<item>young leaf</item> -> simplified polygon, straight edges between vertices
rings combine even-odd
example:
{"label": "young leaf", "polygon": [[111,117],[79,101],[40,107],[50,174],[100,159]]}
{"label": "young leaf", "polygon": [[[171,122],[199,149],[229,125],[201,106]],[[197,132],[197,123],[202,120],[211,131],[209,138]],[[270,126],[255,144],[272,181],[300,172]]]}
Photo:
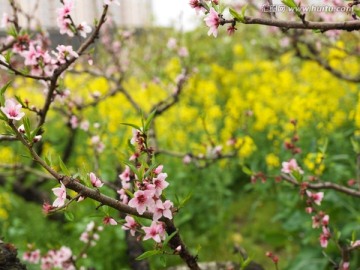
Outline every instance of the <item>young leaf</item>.
{"label": "young leaf", "polygon": [[30,121],[28,117],[24,117],[23,119],[23,123],[25,131],[25,134],[28,139],[29,140],[30,140],[31,134],[31,130]]}
{"label": "young leaf", "polygon": [[152,111],[146,120],[146,121],[144,125],[144,132],[147,132],[154,117],[155,117],[157,110],[158,109],[156,109]]}
{"label": "young leaf", "polygon": [[359,154],[360,152],[360,146],[358,141],[353,137],[351,137],[351,142],[353,149],[356,154]]}
{"label": "young leaf", "polygon": [[167,263],[167,257],[163,255],[161,255],[160,258],[160,262],[163,267],[166,267]]}
{"label": "young leaf", "polygon": [[151,165],[145,173],[143,177],[146,178],[152,171],[153,173],[153,171],[158,165],[159,164],[155,163]]}
{"label": "young leaf", "polygon": [[178,208],[180,208],[184,207],[187,202],[189,201],[192,196],[192,192],[191,192],[183,199],[182,199],[178,206]]}
{"label": "young leaf", "polygon": [[356,8],[354,8],[353,11],[354,12],[356,16],[360,18],[360,9]]}
{"label": "young leaf", "polygon": [[51,155],[49,152],[48,155],[44,158],[46,163],[48,166],[52,166],[52,160]]}
{"label": "young leaf", "polygon": [[23,106],[21,107],[26,107],[26,106],[23,102],[20,97],[15,95],[15,99]]}
{"label": "young leaf", "polygon": [[245,165],[243,165],[242,168],[242,170],[245,174],[250,176],[254,174],[253,173],[250,168],[249,168]]}
{"label": "young leaf", "polygon": [[152,251],[147,251],[142,254],[135,259],[138,260],[143,260],[152,256],[157,255],[162,253],[162,251],[160,250],[150,250]]}
{"label": "young leaf", "polygon": [[[236,21],[245,22],[244,15],[242,14],[240,14],[232,8],[229,8],[229,11],[231,15]],[[245,5],[244,7],[246,7]],[[244,11],[245,13],[245,10]]]}
{"label": "young leaf", "polygon": [[70,172],[62,160],[60,156],[59,157],[59,165],[61,169],[64,174],[69,176],[70,174]]}
{"label": "young leaf", "polygon": [[325,138],[323,144],[319,147],[319,151],[323,154],[325,154],[327,149],[328,143],[328,138]]}
{"label": "young leaf", "polygon": [[5,93],[5,92],[12,82],[12,80],[10,80],[10,81],[6,83],[3,87],[1,87],[0,91],[0,95],[4,95]]}
{"label": "young leaf", "polygon": [[163,243],[163,247],[166,247],[168,243],[178,232],[178,230],[174,231],[171,235],[167,237]]}
{"label": "young leaf", "polygon": [[248,257],[246,260],[241,263],[241,269],[246,269],[247,266],[251,263],[252,259],[251,257]]}
{"label": "young leaf", "polygon": [[74,214],[72,212],[66,211],[64,212],[65,218],[69,221],[74,221]]}
{"label": "young leaf", "polygon": [[138,126],[134,124],[128,123],[120,123],[120,124],[133,127],[134,128],[137,130],[141,130],[142,129]]}

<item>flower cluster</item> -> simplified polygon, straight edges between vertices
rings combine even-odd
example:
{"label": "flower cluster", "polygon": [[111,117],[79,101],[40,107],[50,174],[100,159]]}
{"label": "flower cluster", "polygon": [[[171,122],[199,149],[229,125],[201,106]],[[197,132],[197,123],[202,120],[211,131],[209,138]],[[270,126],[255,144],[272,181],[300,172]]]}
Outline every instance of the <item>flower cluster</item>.
{"label": "flower cluster", "polygon": [[[157,242],[161,242],[165,237],[165,233],[164,224],[159,221],[162,217],[169,219],[173,219],[173,203],[169,200],[165,199],[163,195],[163,190],[167,188],[169,184],[166,180],[168,174],[163,172],[163,165],[160,165],[145,174],[142,179],[138,179],[137,174],[131,170],[129,166],[126,166],[124,170],[119,176],[123,187],[117,191],[120,196],[121,201],[136,209],[136,210],[141,216],[147,211],[153,214],[153,223],[148,227],[144,226],[140,228],[146,233],[143,240],[152,239]],[[146,137],[141,130],[133,130],[133,135],[131,142],[135,147],[135,152],[130,159],[136,163],[139,170],[142,165],[138,162],[138,158],[144,153],[148,154],[152,151],[146,147]],[[136,230],[141,226],[130,216],[125,217],[126,223],[121,227],[125,230],[130,230],[131,234],[135,235]],[[134,189],[135,191],[130,198],[130,195]],[[145,171],[150,169],[148,167]]]}
{"label": "flower cluster", "polygon": [[322,228],[322,232],[320,235],[319,239],[321,247],[326,248],[328,244],[328,241],[331,237],[331,235],[329,227],[329,223],[330,217],[322,211],[318,211],[315,207],[315,205],[320,206],[324,196],[324,192],[320,192],[314,193],[308,190],[305,191],[307,198],[306,202],[307,206],[305,209],[306,212],[310,214],[314,214],[312,217],[312,228]]}
{"label": "flower cluster", "polygon": [[28,262],[32,264],[37,264],[40,262],[42,270],[51,270],[55,268],[59,269],[68,270],[75,270],[76,268],[73,262],[73,255],[71,249],[63,245],[59,250],[50,250],[42,257],[38,249],[36,250],[25,252],[23,256],[23,260]]}
{"label": "flower cluster", "polygon": [[103,227],[101,226],[96,226],[96,225],[94,221],[92,221],[88,223],[85,230],[81,235],[79,240],[87,244],[90,243],[91,246],[95,246],[97,240],[98,241],[100,238],[98,232],[103,231]]}
{"label": "flower cluster", "polygon": [[74,27],[73,22],[70,16],[70,14],[74,7],[74,1],[72,0],[64,0],[63,5],[62,7],[57,10],[58,15],[57,19],[57,23],[59,27],[61,35],[62,34],[66,34],[71,37],[75,36],[74,35],[74,32],[78,32],[81,36],[85,38],[92,30],[90,26],[85,22],[80,23],[76,28]]}
{"label": "flower cluster", "polygon": [[136,186],[137,190],[134,194],[134,197],[128,200],[125,189],[130,187],[130,177],[128,176],[129,172],[128,166],[120,176],[119,176],[122,180],[123,185],[122,192],[120,189],[118,192],[121,196],[122,201],[124,202],[128,201],[128,205],[135,208],[141,216],[146,210],[153,213],[153,220],[156,221],[160,219],[163,216],[169,219],[172,219],[172,213],[171,208],[173,207],[173,203],[168,200],[162,201],[161,196],[163,191],[169,184],[166,180],[167,174],[162,172],[163,167],[164,166],[160,165],[153,171],[152,176],[146,178],[141,181],[136,181]]}

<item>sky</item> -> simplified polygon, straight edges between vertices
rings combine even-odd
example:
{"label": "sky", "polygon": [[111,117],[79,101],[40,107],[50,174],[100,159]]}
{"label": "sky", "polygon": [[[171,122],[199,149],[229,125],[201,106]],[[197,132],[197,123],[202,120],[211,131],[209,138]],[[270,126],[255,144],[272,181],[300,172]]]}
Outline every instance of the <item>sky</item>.
{"label": "sky", "polygon": [[189,0],[153,0],[153,7],[155,18],[155,22],[157,25],[168,26],[174,26],[179,29],[183,28],[185,30],[189,30],[193,28],[196,24],[199,19],[196,15],[195,11],[189,6]]}

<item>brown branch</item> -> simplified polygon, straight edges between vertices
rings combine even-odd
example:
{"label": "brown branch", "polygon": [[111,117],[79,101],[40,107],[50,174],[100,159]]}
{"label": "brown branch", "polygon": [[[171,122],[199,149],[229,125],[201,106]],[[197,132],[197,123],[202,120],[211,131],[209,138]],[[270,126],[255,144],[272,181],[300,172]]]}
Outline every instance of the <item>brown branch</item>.
{"label": "brown branch", "polygon": [[[59,77],[64,71],[68,69],[70,65],[78,59],[75,57],[71,57],[67,62],[55,69],[50,81],[49,89],[45,103],[41,111],[40,115],[40,119],[38,123],[38,127],[44,124],[46,117],[48,111],[52,102],[54,93],[57,86],[57,81]],[[108,6],[105,6],[97,26],[88,39],[83,42],[77,50],[77,53],[80,57],[90,45],[94,42],[97,37],[98,39],[99,32],[106,19],[107,9],[108,11]]]}
{"label": "brown branch", "polygon": [[[319,22],[307,21],[305,25],[302,21],[293,21],[275,20],[263,18],[249,17],[245,16],[245,24],[257,24],[262,25],[273,26],[281,28],[292,29],[297,29],[320,30],[324,32],[330,30],[345,30],[349,31],[360,30],[360,20],[355,20],[340,22]],[[224,20],[224,23],[232,23],[234,20]]]}
{"label": "brown branch", "polygon": [[18,140],[16,136],[10,135],[0,135],[0,141],[16,141]]}
{"label": "brown branch", "polygon": [[[310,44],[303,42],[297,42],[296,40],[295,45],[295,49],[298,57],[304,60],[308,60],[313,61],[332,74],[336,77],[343,80],[356,83],[360,82],[360,75],[355,77],[349,76],[331,67],[329,63],[318,56],[319,52]],[[304,44],[309,50],[311,52],[312,56],[307,56],[303,54],[298,46],[297,47],[298,43]]]}
{"label": "brown branch", "polygon": [[184,69],[182,73],[180,74],[181,78],[180,79],[177,83],[175,92],[170,96],[164,100],[161,101],[154,105],[150,111],[151,112],[155,110],[156,110],[155,116],[159,116],[160,115],[166,111],[179,101],[179,97],[185,84],[187,80],[188,70]]}
{"label": "brown branch", "polygon": [[[50,166],[36,153],[31,144],[29,144],[15,126],[11,120],[9,120],[8,124],[16,134],[17,137],[28,150],[35,161],[53,176],[56,180],[60,181],[68,188],[87,198],[90,198],[100,203],[100,205],[106,205],[121,212],[140,217],[152,220],[153,218],[153,214],[147,211],[140,215],[135,208],[133,208],[115,199],[103,194],[97,189],[90,188],[84,185],[77,180],[69,176],[61,175]],[[187,264],[192,270],[201,270],[197,264],[197,257],[192,256],[183,242],[178,231],[175,236],[169,241],[169,246],[174,250],[180,245],[182,248],[179,255]],[[169,236],[177,230],[172,220],[162,217],[160,220],[166,224],[166,230]]]}
{"label": "brown branch", "polygon": [[[322,182],[320,183],[308,183],[307,182],[306,187],[310,189],[317,190],[329,189],[337,191],[354,197],[359,197],[360,199],[360,191],[359,191],[343,186],[330,182]],[[290,176],[286,175],[287,174],[282,174],[281,177],[286,181],[296,186],[301,186],[302,183],[297,182],[297,181]]]}

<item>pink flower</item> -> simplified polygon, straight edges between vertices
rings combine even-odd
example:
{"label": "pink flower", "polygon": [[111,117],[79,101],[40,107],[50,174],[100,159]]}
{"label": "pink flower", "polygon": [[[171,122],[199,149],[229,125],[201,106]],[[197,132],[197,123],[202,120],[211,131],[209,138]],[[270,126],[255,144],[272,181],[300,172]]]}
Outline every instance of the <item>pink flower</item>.
{"label": "pink flower", "polygon": [[24,260],[30,263],[35,264],[39,263],[40,259],[40,251],[38,248],[37,250],[25,252],[23,255],[23,260]]}
{"label": "pink flower", "polygon": [[5,28],[9,26],[10,24],[10,19],[7,13],[4,12],[1,20],[1,24],[0,26],[1,28]]}
{"label": "pink flower", "polygon": [[137,212],[141,215],[146,211],[146,208],[153,209],[155,203],[153,199],[154,193],[154,191],[150,190],[144,190],[146,191],[139,190],[134,193],[134,198],[131,199],[128,204],[131,207],[136,208]]}
{"label": "pink flower", "polygon": [[200,11],[205,11],[205,9],[201,4],[199,0],[190,0],[189,3],[190,7],[195,9],[197,15]]}
{"label": "pink flower", "polygon": [[289,162],[282,162],[282,168],[281,172],[285,173],[289,173],[289,174],[293,172],[293,171],[297,171],[301,174],[305,173],[303,171],[298,165],[295,159],[291,159]]}
{"label": "pink flower", "polygon": [[322,219],[322,225],[324,226],[328,226],[329,224],[329,215],[325,215]]}
{"label": "pink flower", "polygon": [[159,165],[156,169],[155,167],[154,173],[156,174],[160,174],[161,173],[163,169],[163,165]]}
{"label": "pink flower", "polygon": [[313,212],[313,208],[311,207],[306,207],[305,209],[306,213],[311,214]]}
{"label": "pink flower", "polygon": [[139,130],[135,129],[132,129],[132,134],[133,134],[132,138],[130,142],[133,145],[135,145],[135,143],[139,143],[140,135],[141,135]]}
{"label": "pink flower", "polygon": [[143,239],[144,241],[149,239],[153,239],[155,242],[159,243],[165,238],[165,234],[163,225],[164,224],[153,221],[150,227],[146,227],[144,226],[141,228],[144,230],[145,234],[144,238]]}
{"label": "pink flower", "polygon": [[126,222],[122,227],[122,229],[126,230],[130,230],[130,234],[133,236],[135,236],[136,229],[138,225],[134,219],[134,218],[128,215],[125,218]]}
{"label": "pink flower", "polygon": [[177,40],[174,38],[170,38],[167,43],[167,47],[170,49],[175,49],[177,46]]}
{"label": "pink flower", "polygon": [[236,28],[232,25],[228,27],[227,30],[228,35],[231,36],[234,34],[237,29],[238,28]]}
{"label": "pink flower", "polygon": [[185,155],[182,161],[183,161],[184,164],[188,164],[191,163],[192,159],[190,155]]}
{"label": "pink flower", "polygon": [[64,206],[66,198],[66,189],[63,183],[60,180],[61,187],[57,188],[53,188],[52,190],[55,196],[57,197],[53,203],[53,207],[60,207]]}
{"label": "pink flower", "polygon": [[72,10],[74,6],[74,1],[72,0],[66,0],[62,3],[64,4],[63,7],[59,8],[57,11],[58,15],[57,19],[57,23],[60,29],[60,33],[69,35],[71,37],[75,36],[71,27],[71,21],[69,17]]}
{"label": "pink flower", "polygon": [[85,130],[83,131],[88,131],[90,123],[89,125],[89,121],[85,120],[81,122],[80,125],[80,129]]}
{"label": "pink flower", "polygon": [[25,133],[25,129],[23,123],[18,129],[19,132],[24,134]]}
{"label": "pink flower", "polygon": [[350,244],[351,246],[352,247],[356,247],[360,246],[360,240],[356,240],[356,241],[353,242],[352,240]]}
{"label": "pink flower", "polygon": [[186,47],[181,47],[180,49],[179,47],[178,53],[179,57],[188,57],[189,55],[189,53]]}
{"label": "pink flower", "polygon": [[326,248],[328,244],[328,240],[330,237],[331,236],[330,233],[329,229],[327,227],[323,226],[322,228],[323,232],[320,236],[320,243],[323,248]]}
{"label": "pink flower", "polygon": [[58,45],[56,49],[57,49],[58,52],[53,51],[53,53],[57,58],[57,59],[60,64],[64,64],[65,63],[73,58],[77,58],[80,56],[73,50],[72,46]]}
{"label": "pink flower", "polygon": [[312,217],[312,228],[319,228],[320,226],[320,217],[317,215],[316,215]]}
{"label": "pink flower", "polygon": [[46,216],[54,207],[47,202],[44,202],[43,206],[42,207],[43,212]]}
{"label": "pink flower", "polygon": [[350,262],[343,262],[341,265],[341,266],[340,270],[349,270],[350,268],[349,269],[350,265]]}
{"label": "pink flower", "polygon": [[85,22],[80,23],[77,27],[78,33],[84,38],[86,38],[87,34],[91,32],[92,30],[92,28]]}
{"label": "pink flower", "polygon": [[1,110],[6,116],[9,119],[17,120],[17,121],[21,119],[25,114],[24,112],[21,112],[22,105],[18,103],[13,99],[7,99],[5,102],[5,107],[2,107],[0,108]]}
{"label": "pink flower", "polygon": [[156,196],[160,196],[162,194],[162,190],[163,190],[170,184],[165,180],[167,177],[167,173],[161,173],[155,178],[153,178],[153,183],[155,187],[155,194]]}
{"label": "pink flower", "polygon": [[120,199],[124,204],[128,204],[128,197],[124,188],[121,188],[123,189],[117,190],[117,192],[120,196]]}
{"label": "pink flower", "polygon": [[35,143],[38,142],[42,139],[42,135],[37,135],[33,138],[33,142]]}
{"label": "pink flower", "polygon": [[210,8],[210,11],[208,15],[205,19],[206,25],[210,28],[208,32],[209,37],[211,34],[215,37],[217,37],[218,32],[218,28],[220,24],[220,18],[218,13],[216,12],[214,8]]}
{"label": "pink flower", "polygon": [[110,5],[115,4],[119,6],[120,6],[120,3],[116,0],[104,0],[104,4],[106,5]]}
{"label": "pink flower", "polygon": [[109,216],[105,216],[107,217],[104,217],[103,222],[105,225],[110,225],[114,226],[118,224],[116,220]]}
{"label": "pink flower", "polygon": [[169,200],[167,200],[163,203],[161,200],[157,200],[156,202],[155,209],[153,216],[153,220],[156,221],[160,219],[163,216],[169,219],[172,219],[172,213],[171,208],[173,207],[173,203]]}
{"label": "pink flower", "polygon": [[99,188],[103,186],[104,185],[99,178],[97,178],[95,174],[91,172],[90,175],[90,180],[93,187]]}
{"label": "pink flower", "polygon": [[119,176],[119,178],[123,181],[130,181],[130,173],[131,173],[130,169],[126,164],[125,169]]}
{"label": "pink flower", "polygon": [[315,204],[320,205],[321,205],[321,202],[324,196],[324,192],[313,193],[307,190],[306,193],[308,197],[312,199]]}

